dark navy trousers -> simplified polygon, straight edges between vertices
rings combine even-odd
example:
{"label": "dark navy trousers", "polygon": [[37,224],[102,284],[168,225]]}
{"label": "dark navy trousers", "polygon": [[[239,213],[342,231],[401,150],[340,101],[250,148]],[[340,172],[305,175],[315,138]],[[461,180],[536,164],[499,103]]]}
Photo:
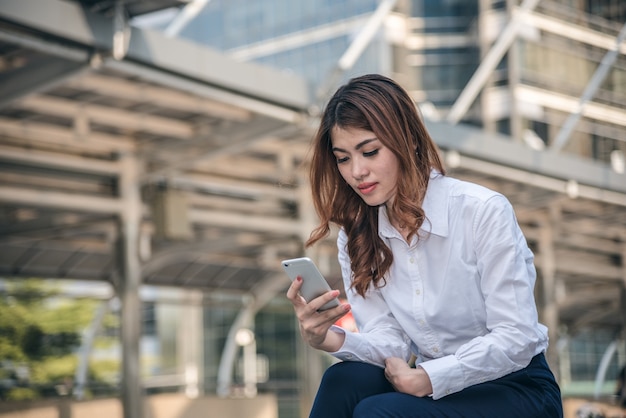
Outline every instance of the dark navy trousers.
{"label": "dark navy trousers", "polygon": [[310,418],[426,418],[442,418],[446,417],[463,418],[554,418],[563,418],[561,393],[558,384],[548,366],[543,354],[536,355],[526,368],[495,380],[475,385],[437,400],[427,397],[418,397],[397,392],[386,379],[382,368],[361,362],[341,362],[333,365],[325,372],[310,414]]}

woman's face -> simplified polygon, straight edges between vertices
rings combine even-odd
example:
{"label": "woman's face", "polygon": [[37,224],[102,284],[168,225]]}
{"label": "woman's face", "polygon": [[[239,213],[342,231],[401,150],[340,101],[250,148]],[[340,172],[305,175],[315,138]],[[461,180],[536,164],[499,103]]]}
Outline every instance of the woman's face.
{"label": "woman's face", "polygon": [[396,193],[399,165],[396,156],[386,147],[379,140],[373,132],[355,128],[342,129],[336,126],[331,130],[332,149],[336,159],[338,168],[343,178],[368,205],[375,206],[391,203]]}

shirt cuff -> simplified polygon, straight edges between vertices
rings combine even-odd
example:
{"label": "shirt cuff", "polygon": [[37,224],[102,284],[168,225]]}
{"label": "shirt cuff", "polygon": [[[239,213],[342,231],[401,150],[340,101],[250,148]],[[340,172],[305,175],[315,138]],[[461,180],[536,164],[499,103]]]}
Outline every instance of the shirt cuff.
{"label": "shirt cuff", "polygon": [[372,361],[360,357],[355,353],[362,352],[367,352],[363,346],[362,348],[362,339],[356,334],[352,332],[348,332],[342,328],[335,325],[330,327],[330,331],[345,335],[344,343],[343,344],[338,351],[328,353],[340,360],[347,361],[359,361],[377,365],[384,368],[384,364],[380,364],[372,363]]}
{"label": "shirt cuff", "polygon": [[426,371],[430,379],[433,390],[432,398],[435,400],[451,394],[460,391],[464,388],[464,378],[462,369],[460,363],[454,355],[449,355],[444,357],[426,361],[417,365]]}
{"label": "shirt cuff", "polygon": [[347,332],[342,328],[333,324],[329,330],[338,334],[344,334],[345,338],[343,344],[338,351],[328,353],[341,360],[348,361],[353,361],[357,359],[353,353],[355,344],[351,335],[352,334]]}

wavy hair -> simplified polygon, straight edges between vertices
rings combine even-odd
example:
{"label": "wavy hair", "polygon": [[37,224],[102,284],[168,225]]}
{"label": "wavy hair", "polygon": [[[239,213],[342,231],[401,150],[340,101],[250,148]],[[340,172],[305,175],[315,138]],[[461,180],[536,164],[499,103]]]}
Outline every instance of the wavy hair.
{"label": "wavy hair", "polygon": [[343,228],[348,237],[347,248],[353,274],[352,286],[363,298],[372,283],[379,287],[386,284],[385,276],[393,261],[393,254],[378,234],[378,207],[368,206],[341,176],[332,149],[332,131],[335,126],[343,129],[354,128],[373,132],[381,143],[396,156],[399,166],[397,192],[388,211],[389,217],[409,229],[408,240],[416,234],[426,218],[422,205],[432,168],[445,175],[438,148],[428,133],[413,101],[406,91],[393,80],[379,74],[370,74],[354,78],[337,90],[328,103],[321,117],[320,125],[313,141],[310,177],[314,205],[320,221],[319,225],[313,230],[305,245],[309,247],[329,234],[331,222]]}

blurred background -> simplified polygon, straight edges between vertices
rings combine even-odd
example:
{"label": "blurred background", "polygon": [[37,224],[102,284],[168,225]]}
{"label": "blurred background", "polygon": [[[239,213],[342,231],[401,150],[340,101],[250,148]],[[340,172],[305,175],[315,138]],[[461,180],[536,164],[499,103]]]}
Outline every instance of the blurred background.
{"label": "blurred background", "polygon": [[547,357],[562,389],[566,416],[622,416],[617,388],[626,355],[624,328],[626,321],[626,3],[622,0],[177,0],[0,0],[0,417],[125,417],[244,417],[291,418],[306,417],[322,373],[335,360],[303,345],[285,291],[290,282],[280,267],[280,260],[305,255],[314,259],[333,287],[341,286],[335,246],[336,231],[313,249],[302,248],[316,221],[306,177],[308,146],[325,101],[347,78],[366,73],[382,73],[399,81],[412,95],[441,151],[450,175],[498,190],[510,200],[535,257],[538,274],[536,297],[541,321],[549,327],[550,345]]}

